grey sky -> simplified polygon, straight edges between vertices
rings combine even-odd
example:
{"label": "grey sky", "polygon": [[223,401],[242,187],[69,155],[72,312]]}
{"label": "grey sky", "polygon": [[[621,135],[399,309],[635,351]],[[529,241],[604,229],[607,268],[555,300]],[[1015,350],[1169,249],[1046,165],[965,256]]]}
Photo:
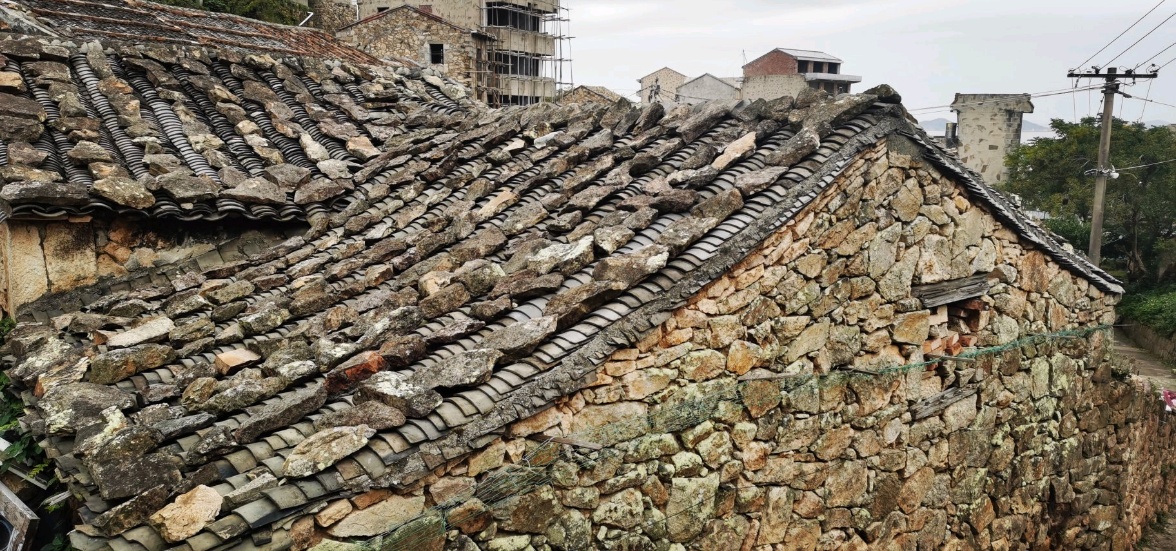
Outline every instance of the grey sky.
{"label": "grey sky", "polygon": [[[603,85],[623,94],[636,93],[636,79],[666,65],[692,77],[707,72],[720,76],[740,76],[744,53],[749,61],[777,46],[822,50],[844,59],[843,72],[865,77],[858,91],[883,82],[893,85],[903,96],[909,109],[950,104],[955,93],[1029,93],[1068,88],[1074,83],[1064,77],[1067,69],[1087,58],[1154,6],[1158,0],[1125,0],[1111,3],[1087,0],[563,0],[570,11],[575,84]],[[1034,99],[1037,111],[1026,118],[1045,125],[1051,117],[1071,119],[1100,109],[1098,93],[1083,93]],[[1176,41],[1176,17],[1118,60],[1115,65],[1135,66]],[[1093,62],[1105,63],[1176,10],[1176,2],[1167,3]],[[1176,105],[1176,61],[1153,83],[1150,98]],[[1176,109],[1148,103],[1143,119],[1176,121]],[[1144,102],[1126,99],[1121,116],[1131,120],[1139,118]],[[1147,81],[1125,90],[1141,97],[1148,95]],[[955,118],[946,111],[919,115],[919,119]],[[1176,57],[1175,46],[1154,60],[1161,64]]]}

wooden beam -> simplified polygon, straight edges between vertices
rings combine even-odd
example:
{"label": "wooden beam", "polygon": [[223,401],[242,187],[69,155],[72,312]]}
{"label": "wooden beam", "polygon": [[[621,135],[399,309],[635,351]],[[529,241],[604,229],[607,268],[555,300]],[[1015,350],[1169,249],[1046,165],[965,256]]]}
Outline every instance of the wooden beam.
{"label": "wooden beam", "polygon": [[979,387],[974,384],[966,387],[954,387],[920,401],[910,407],[914,421],[916,421],[937,415],[941,413],[951,405],[977,394]]}
{"label": "wooden beam", "polygon": [[925,308],[934,308],[939,306],[963,301],[985,295],[991,287],[989,280],[990,273],[984,273],[965,278],[931,284],[912,286],[912,296],[921,300]]}

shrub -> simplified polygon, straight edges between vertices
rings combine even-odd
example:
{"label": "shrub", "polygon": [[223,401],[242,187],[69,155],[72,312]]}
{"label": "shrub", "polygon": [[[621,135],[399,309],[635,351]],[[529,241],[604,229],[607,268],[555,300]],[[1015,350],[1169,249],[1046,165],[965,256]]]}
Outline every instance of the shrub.
{"label": "shrub", "polygon": [[1148,326],[1165,335],[1171,335],[1176,334],[1176,286],[1168,286],[1156,289],[1134,293],[1125,296],[1119,308],[1119,312],[1130,319]]}

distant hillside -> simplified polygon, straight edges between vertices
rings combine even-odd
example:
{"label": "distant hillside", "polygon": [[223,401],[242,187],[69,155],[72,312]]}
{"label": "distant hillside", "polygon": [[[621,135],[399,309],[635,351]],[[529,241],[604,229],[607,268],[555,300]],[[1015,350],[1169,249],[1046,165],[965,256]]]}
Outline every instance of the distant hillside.
{"label": "distant hillside", "polygon": [[951,121],[945,118],[937,118],[932,120],[922,121],[919,123],[925,130],[929,132],[942,133],[946,131],[946,124],[955,121]]}
{"label": "distant hillside", "polygon": [[1050,127],[1041,125],[1028,120],[1024,120],[1022,126],[1022,132],[1051,132],[1053,131]]}

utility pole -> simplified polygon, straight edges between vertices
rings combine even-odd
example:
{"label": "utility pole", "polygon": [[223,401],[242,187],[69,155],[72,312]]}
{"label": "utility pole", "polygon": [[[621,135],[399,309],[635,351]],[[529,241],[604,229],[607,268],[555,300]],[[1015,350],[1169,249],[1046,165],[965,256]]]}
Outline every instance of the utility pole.
{"label": "utility pole", "polygon": [[1141,79],[1158,78],[1158,72],[1136,73],[1131,69],[1120,75],[1116,67],[1106,68],[1106,73],[1100,73],[1100,67],[1092,67],[1093,72],[1081,73],[1070,70],[1068,78],[1097,78],[1104,79],[1106,83],[1103,89],[1104,98],[1101,122],[1101,135],[1098,156],[1098,164],[1093,202],[1092,225],[1088,253],[1089,260],[1096,266],[1100,265],[1104,214],[1104,203],[1108,176],[1112,170],[1109,162],[1113,121],[1112,117],[1115,97],[1120,91],[1119,78]]}

